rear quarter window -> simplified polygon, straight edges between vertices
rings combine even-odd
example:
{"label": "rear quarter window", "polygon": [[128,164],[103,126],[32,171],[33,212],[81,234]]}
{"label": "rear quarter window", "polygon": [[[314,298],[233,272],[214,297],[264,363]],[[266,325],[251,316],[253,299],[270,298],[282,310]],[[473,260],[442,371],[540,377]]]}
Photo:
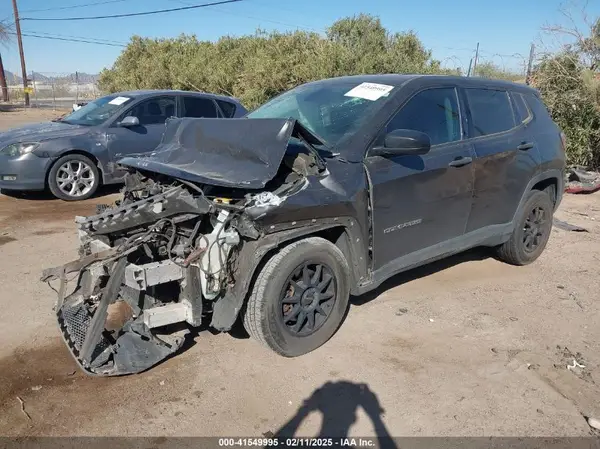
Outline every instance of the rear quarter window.
{"label": "rear quarter window", "polygon": [[533,94],[524,94],[526,101],[533,113],[536,118],[547,119],[551,119],[550,114],[548,109],[541,99],[537,95]]}
{"label": "rear quarter window", "polygon": [[518,123],[523,123],[528,121],[532,117],[531,112],[526,102],[522,95],[523,94],[512,92],[511,95],[513,99],[513,103],[515,107],[515,112],[516,118]]}
{"label": "rear quarter window", "polygon": [[236,105],[233,103],[228,102],[223,100],[216,100],[217,103],[221,109],[226,118],[230,118],[234,116],[236,109]]}
{"label": "rear quarter window", "polygon": [[515,120],[513,111],[508,92],[503,90],[467,88],[465,91],[471,115],[472,130],[471,128],[472,137],[476,137],[494,134],[506,131],[515,127]]}

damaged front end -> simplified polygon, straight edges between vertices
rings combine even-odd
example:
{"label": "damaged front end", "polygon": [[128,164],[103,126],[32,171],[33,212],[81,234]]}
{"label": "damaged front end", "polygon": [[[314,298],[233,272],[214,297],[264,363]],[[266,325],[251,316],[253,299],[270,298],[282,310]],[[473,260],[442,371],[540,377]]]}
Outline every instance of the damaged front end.
{"label": "damaged front end", "polygon": [[[298,156],[289,164],[282,164],[289,140],[295,128],[293,120],[249,120],[235,124],[236,120],[179,119],[168,123],[163,142],[152,155],[120,161],[129,169],[122,199],[115,206],[102,208],[97,215],[76,218],[80,239],[79,259],[44,272],[42,278],[45,282],[59,281],[58,300],[55,308],[61,332],[67,345],[81,367],[89,374],[110,376],[136,373],[146,370],[180,349],[190,326],[199,328],[213,312],[213,307],[237,281],[236,257],[245,244],[261,238],[264,234],[257,220],[305,187],[308,162],[298,164]],[[218,127],[253,128],[253,137],[246,135],[243,142],[232,133]],[[232,168],[236,163],[247,171],[245,176]],[[252,180],[251,192],[242,179]],[[69,283],[75,280],[75,288],[69,288]]]}

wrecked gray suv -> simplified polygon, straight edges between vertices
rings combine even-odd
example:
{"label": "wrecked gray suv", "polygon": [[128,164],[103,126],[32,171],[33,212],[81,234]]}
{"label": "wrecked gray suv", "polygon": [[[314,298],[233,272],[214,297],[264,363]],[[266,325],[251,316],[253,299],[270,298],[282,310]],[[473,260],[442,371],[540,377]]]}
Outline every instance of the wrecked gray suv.
{"label": "wrecked gray suv", "polygon": [[250,335],[282,356],[295,357],[324,345],[341,324],[351,295],[364,294],[398,272],[480,245],[495,247],[501,259],[520,266],[534,261],[542,252],[551,233],[552,216],[563,195],[564,137],[550,118],[536,91],[524,85],[467,78],[432,76],[384,75],[338,78],[306,84],[281,95],[241,119],[170,119],[161,143],[152,154],[119,160],[128,171],[122,200],[90,217],[77,217],[81,258],[44,272],[43,281],[60,281],[56,314],[65,341],[81,367],[92,375],[117,375],[141,372],[179,350],[190,327],[209,326],[219,331],[229,331],[239,318]]}

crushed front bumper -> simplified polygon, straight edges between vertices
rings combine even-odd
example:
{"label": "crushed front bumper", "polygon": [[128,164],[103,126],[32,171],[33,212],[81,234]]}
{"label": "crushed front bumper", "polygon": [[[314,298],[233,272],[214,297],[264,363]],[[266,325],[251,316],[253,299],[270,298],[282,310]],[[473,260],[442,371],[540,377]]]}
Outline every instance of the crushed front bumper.
{"label": "crushed front bumper", "polygon": [[[63,339],[77,362],[84,371],[90,375],[111,376],[139,373],[155,365],[180,349],[185,339],[185,332],[163,335],[158,335],[151,331],[144,313],[136,314],[135,303],[129,305],[125,299],[129,288],[123,283],[128,259],[121,254],[118,260],[110,260],[112,254],[113,248],[87,256],[58,268],[46,270],[41,279],[45,281],[60,279],[61,283],[56,306],[57,319]],[[77,285],[71,294],[64,296],[67,285],[66,275],[79,270]],[[109,308],[114,307],[122,303],[121,313],[109,313]],[[91,265],[103,258],[108,258],[108,263]]]}

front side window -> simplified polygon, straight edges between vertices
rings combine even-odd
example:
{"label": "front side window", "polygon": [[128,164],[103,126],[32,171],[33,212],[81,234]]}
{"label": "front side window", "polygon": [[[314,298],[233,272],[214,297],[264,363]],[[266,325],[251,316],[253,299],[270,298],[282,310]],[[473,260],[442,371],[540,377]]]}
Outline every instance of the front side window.
{"label": "front side window", "polygon": [[461,140],[460,114],[457,93],[454,88],[436,88],[422,91],[410,99],[392,119],[385,128],[387,133],[397,129],[408,129],[423,132],[429,136],[432,145],[436,145]]}
{"label": "front side window", "polygon": [[182,117],[205,118],[217,118],[217,110],[215,104],[212,100],[208,98],[194,97],[183,97],[183,106]]}
{"label": "front side window", "polygon": [[61,121],[70,124],[88,126],[100,125],[131,103],[132,98],[124,96],[114,95],[102,97],[88,103],[79,109],[62,118]]}
{"label": "front side window", "polygon": [[471,113],[473,137],[477,137],[499,133],[509,130],[515,127],[515,120],[510,100],[507,92],[502,90],[482,89],[469,88],[465,90],[467,99]]}
{"label": "front side window", "polygon": [[163,97],[158,97],[145,100],[136,105],[123,116],[134,116],[138,118],[140,125],[164,124],[167,119],[175,115],[175,97],[167,96]]}

